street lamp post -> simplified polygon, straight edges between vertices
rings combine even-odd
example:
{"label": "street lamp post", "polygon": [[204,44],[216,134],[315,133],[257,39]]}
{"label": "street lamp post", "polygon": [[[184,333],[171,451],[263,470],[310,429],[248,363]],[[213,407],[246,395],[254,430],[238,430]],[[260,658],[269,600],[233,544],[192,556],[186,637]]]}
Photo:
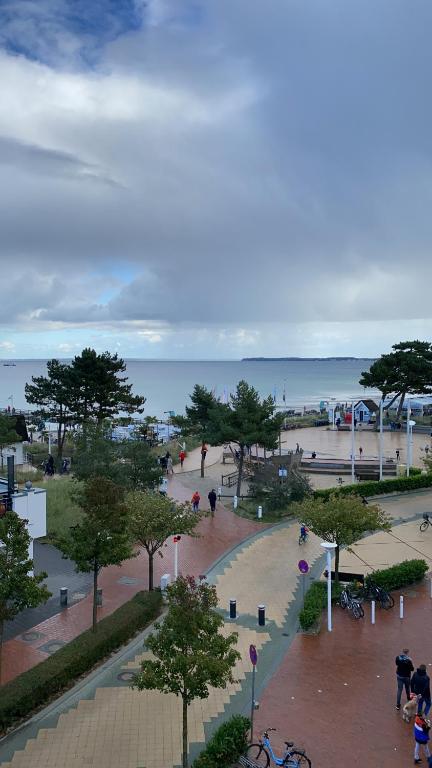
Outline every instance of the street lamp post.
{"label": "street lamp post", "polygon": [[332,630],[331,597],[331,565],[332,553],[335,549],[337,545],[333,542],[321,542],[321,546],[326,550],[327,556],[327,603],[328,625],[328,631],[331,632]]}
{"label": "street lamp post", "polygon": [[352,400],[352,409],[351,432],[351,481],[354,485],[355,479],[355,413],[354,408],[355,404]]}
{"label": "street lamp post", "polygon": [[380,425],[379,446],[379,476],[380,482],[383,478],[383,399],[381,399],[380,404],[379,416],[380,420]]}

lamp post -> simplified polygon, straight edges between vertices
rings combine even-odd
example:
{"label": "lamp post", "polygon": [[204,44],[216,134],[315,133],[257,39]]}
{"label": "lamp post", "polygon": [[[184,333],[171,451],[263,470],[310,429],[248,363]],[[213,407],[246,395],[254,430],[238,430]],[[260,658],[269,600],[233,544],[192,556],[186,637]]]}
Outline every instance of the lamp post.
{"label": "lamp post", "polygon": [[410,400],[408,400],[407,409],[407,457],[406,474],[408,478],[410,475],[410,467],[412,463],[412,427],[417,423],[411,419],[411,405]]}
{"label": "lamp post", "polygon": [[327,603],[328,625],[328,631],[331,632],[332,630],[331,599],[331,565],[332,553],[335,549],[337,545],[333,542],[321,542],[321,546],[326,550],[327,556]]}
{"label": "lamp post", "polygon": [[351,481],[353,485],[355,481],[355,409],[354,411],[355,404],[352,400],[352,409],[351,432]]}
{"label": "lamp post", "polygon": [[379,412],[380,424],[379,447],[379,476],[380,482],[383,478],[383,399],[381,399]]}

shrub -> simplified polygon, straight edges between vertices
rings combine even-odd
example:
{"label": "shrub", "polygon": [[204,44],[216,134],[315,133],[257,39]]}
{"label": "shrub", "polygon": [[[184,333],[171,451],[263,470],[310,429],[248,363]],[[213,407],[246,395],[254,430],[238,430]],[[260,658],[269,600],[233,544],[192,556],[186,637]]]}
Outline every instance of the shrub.
{"label": "shrub", "polygon": [[396,492],[404,492],[432,486],[432,472],[425,475],[421,474],[415,474],[409,477],[401,477],[378,481],[367,481],[356,484],[327,489],[319,489],[314,492],[314,497],[328,499],[330,495],[335,493],[343,495],[352,494],[363,496],[372,496]]}
{"label": "shrub", "polygon": [[96,633],[87,630],[44,661],[1,687],[0,706],[0,732],[4,731],[16,721],[26,716],[34,709],[46,703],[51,697],[56,695],[72,683],[82,674],[89,671],[95,664],[126,642],[137,632],[141,630],[159,614],[162,602],[161,591],[137,593],[134,597],[109,616],[98,622]]}
{"label": "shrub", "polygon": [[248,745],[247,735],[250,728],[250,719],[239,715],[235,715],[218,728],[208,743],[205,749],[193,763],[193,768],[230,768],[246,750]]}
{"label": "shrub", "polygon": [[[322,581],[318,581],[313,583],[305,595],[304,606],[299,615],[300,626],[304,630],[308,630],[316,624],[327,602],[327,583]],[[332,586],[332,600],[334,601],[339,598],[341,587],[333,583]]]}
{"label": "shrub", "polygon": [[429,567],[425,560],[421,559],[415,559],[411,560],[406,560],[389,568],[375,571],[366,577],[366,583],[374,582],[383,588],[387,591],[395,590],[423,579]]}

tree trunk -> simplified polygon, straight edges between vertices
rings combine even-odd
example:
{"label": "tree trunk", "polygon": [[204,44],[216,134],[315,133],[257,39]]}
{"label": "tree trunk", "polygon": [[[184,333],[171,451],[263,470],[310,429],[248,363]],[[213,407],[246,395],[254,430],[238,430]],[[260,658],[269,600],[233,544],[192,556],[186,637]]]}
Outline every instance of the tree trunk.
{"label": "tree trunk", "polygon": [[182,768],[188,768],[188,706],[186,698],[183,695],[182,700],[183,717],[182,736]]}
{"label": "tree trunk", "polygon": [[238,467],[238,477],[236,494],[239,498],[241,491],[241,486],[243,470],[244,454],[244,447],[245,446],[241,445],[239,446],[240,450],[240,457]]}
{"label": "tree trunk", "polygon": [[149,553],[148,554],[148,559],[149,557],[148,566],[149,587],[149,591],[153,591],[153,554]]}
{"label": "tree trunk", "polygon": [[3,630],[4,622],[0,620],[0,686],[2,683],[2,655],[3,635]]}
{"label": "tree trunk", "polygon": [[205,441],[202,441],[201,452],[201,463],[200,467],[201,473],[201,478],[204,478],[205,474],[204,472],[205,464],[205,455],[202,450],[205,445]]}
{"label": "tree trunk", "polygon": [[96,633],[97,623],[97,598],[98,576],[98,565],[95,561],[93,572],[93,610],[92,627],[92,631]]}
{"label": "tree trunk", "polygon": [[340,549],[339,545],[337,545],[335,551],[335,584],[339,584],[339,565]]}
{"label": "tree trunk", "polygon": [[[399,392],[395,394],[395,395],[385,409],[388,412],[389,409],[395,401],[401,394],[400,392]],[[382,395],[382,399],[384,400],[384,395]]]}
{"label": "tree trunk", "polygon": [[406,393],[407,392],[402,392],[401,395],[398,408],[396,417],[399,422],[399,420],[401,415],[402,409],[403,406]]}

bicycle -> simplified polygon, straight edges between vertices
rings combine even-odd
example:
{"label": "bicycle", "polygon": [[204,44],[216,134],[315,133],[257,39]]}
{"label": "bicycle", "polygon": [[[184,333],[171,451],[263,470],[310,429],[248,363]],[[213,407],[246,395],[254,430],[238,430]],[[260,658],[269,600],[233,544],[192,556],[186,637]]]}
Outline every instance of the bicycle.
{"label": "bicycle", "polygon": [[388,610],[394,607],[395,601],[391,594],[371,580],[365,586],[361,587],[359,591],[355,595],[349,588],[348,590],[354,599],[359,598],[369,601],[374,600],[379,603],[380,607],[386,610]]}
{"label": "bicycle", "polygon": [[286,749],[285,754],[280,759],[276,756],[272,748],[269,735],[269,731],[276,731],[276,728],[269,728],[264,731],[263,735],[258,743],[254,743],[249,746],[244,756],[249,761],[251,766],[259,766],[259,768],[269,768],[271,758],[275,765],[287,768],[302,768],[302,766],[307,766],[311,768],[311,762],[304,750],[295,746],[293,742],[285,741]]}
{"label": "bicycle", "polygon": [[428,513],[423,513],[423,521],[420,525],[420,531],[423,532],[427,530],[430,525],[432,528],[432,522],[429,517]]}
{"label": "bicycle", "polygon": [[298,542],[299,546],[306,543],[308,538],[309,533],[308,535],[307,531],[304,535],[300,534]]}
{"label": "bicycle", "polygon": [[341,608],[345,610],[347,607],[353,614],[354,618],[359,619],[364,617],[364,610],[360,602],[351,595],[348,589],[344,589],[341,593],[339,600],[339,604]]}

